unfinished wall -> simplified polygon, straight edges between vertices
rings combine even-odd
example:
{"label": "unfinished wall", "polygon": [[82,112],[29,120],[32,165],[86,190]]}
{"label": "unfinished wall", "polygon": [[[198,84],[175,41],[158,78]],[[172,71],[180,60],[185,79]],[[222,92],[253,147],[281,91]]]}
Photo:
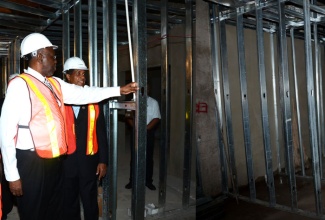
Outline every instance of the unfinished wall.
{"label": "unfinished wall", "polygon": [[[206,195],[216,195],[221,192],[221,173],[216,124],[215,100],[213,90],[212,69],[211,50],[209,14],[208,2],[198,1],[196,10],[197,14],[196,59],[197,64],[195,84],[196,88],[196,96],[195,103],[206,103],[208,107],[208,113],[195,113],[197,126],[196,134],[203,188]],[[266,173],[261,113],[260,90],[258,64],[256,30],[245,29],[244,34],[244,38],[247,80],[248,90],[247,96],[249,105],[249,116],[253,163],[254,178],[264,177]],[[241,94],[237,49],[237,42],[236,27],[231,25],[226,25],[226,29],[228,53],[228,62],[231,108],[234,142],[234,146],[238,186],[242,186],[248,183],[247,177],[245,148],[242,119]],[[278,117],[276,119],[273,106],[275,105],[272,87],[272,74],[270,41],[272,36],[270,33],[264,33],[265,62],[267,89],[268,109],[272,155],[272,162],[273,170],[276,171],[278,167],[285,168],[285,149],[282,116],[279,94],[279,83],[277,49],[277,37],[275,32],[274,38],[276,89],[276,96]],[[303,146],[306,147],[307,155],[310,155],[309,142],[308,119],[306,92],[305,60],[304,53],[304,41],[295,39],[295,43],[297,71],[302,128],[302,134]],[[292,106],[295,98],[294,94],[293,71],[291,55],[291,45],[290,38],[288,38],[288,60]],[[277,151],[275,133],[276,129],[279,133],[279,151]],[[223,121],[223,126],[224,139],[227,149],[227,143],[225,121]],[[216,63],[218,66],[221,76],[220,59]],[[232,189],[232,184],[229,178],[228,186]],[[279,127],[275,128],[275,120],[277,120]],[[231,176],[230,170],[227,169],[228,177]],[[229,162],[229,155],[226,155]]]}

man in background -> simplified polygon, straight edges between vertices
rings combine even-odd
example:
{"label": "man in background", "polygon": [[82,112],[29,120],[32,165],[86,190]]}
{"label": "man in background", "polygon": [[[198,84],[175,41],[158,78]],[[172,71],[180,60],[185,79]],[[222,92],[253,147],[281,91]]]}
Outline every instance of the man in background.
{"label": "man in background", "polygon": [[[154,165],[153,156],[154,148],[155,132],[157,128],[161,118],[158,102],[154,99],[148,95],[147,96],[147,136],[146,159],[146,186],[151,190],[156,190],[156,188],[153,184],[153,163]],[[134,112],[127,111],[126,116],[126,124],[132,128],[131,137],[131,153],[130,172],[129,183],[125,185],[125,189],[132,189],[132,179],[133,169],[132,165],[134,154]],[[150,88],[147,83],[147,94],[150,92]]]}

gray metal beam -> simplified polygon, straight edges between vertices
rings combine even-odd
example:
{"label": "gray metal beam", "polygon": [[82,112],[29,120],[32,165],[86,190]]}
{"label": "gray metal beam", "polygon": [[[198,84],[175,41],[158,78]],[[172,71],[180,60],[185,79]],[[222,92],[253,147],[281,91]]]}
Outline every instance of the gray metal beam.
{"label": "gray metal beam", "polygon": [[22,73],[20,71],[20,42],[21,44],[19,37],[15,37],[17,38],[13,41],[13,50],[14,48],[13,55],[13,66],[14,64],[13,69],[13,73],[10,74],[18,74]]}
{"label": "gray metal beam", "polygon": [[97,1],[89,0],[88,1],[88,9],[89,7],[88,14],[89,20],[88,33],[89,41],[88,45],[89,61],[89,82],[90,86],[97,86],[99,85],[98,80],[98,67],[97,62],[98,54],[97,56],[98,49],[97,40]]}
{"label": "gray metal beam", "polygon": [[74,56],[76,56],[82,58],[82,19],[81,21],[82,16],[81,5],[81,1],[79,0],[74,0],[74,12],[73,16],[74,24]]}
{"label": "gray metal beam", "polygon": [[[220,56],[221,68],[223,84],[223,90],[225,110],[225,114],[227,134],[227,139],[230,150],[234,149],[234,144],[232,124],[232,120],[230,96],[229,78],[228,63],[228,53],[227,44],[226,27],[225,20],[219,20],[219,27],[220,49]],[[226,155],[225,148],[225,144],[222,138],[222,132],[218,128],[218,133],[219,137],[218,140],[220,160],[222,179],[222,190],[225,195],[229,192],[228,187],[228,173]],[[218,122],[221,123],[221,118]],[[237,186],[235,185],[235,186],[237,190]],[[236,172],[233,174],[236,175]],[[232,170],[236,171],[236,169]],[[238,193],[238,189],[236,192]],[[219,128],[220,126],[216,127]]]}
{"label": "gray metal beam", "polygon": [[[62,30],[63,34],[62,39],[62,63],[64,64],[67,59],[70,58],[70,26],[69,13],[69,9],[67,5],[66,4],[62,10],[63,10],[62,18],[63,22]],[[61,73],[62,79],[63,77],[63,73]]]}
{"label": "gray metal beam", "polygon": [[186,7],[185,30],[185,36],[192,36],[186,38],[185,42],[186,60],[186,83],[185,90],[186,88],[185,95],[185,114],[184,116],[185,120],[184,155],[183,178],[183,195],[182,204],[184,209],[187,209],[189,206],[190,190],[191,176],[191,169],[192,147],[192,137],[193,129],[192,131],[193,115],[192,107],[193,103],[192,97],[193,83],[193,47],[192,43],[193,29],[193,19],[192,21],[193,9],[192,0],[185,0]]}
{"label": "gray metal beam", "polygon": [[286,173],[288,174],[291,197],[291,207],[293,210],[297,210],[297,192],[295,174],[294,164],[293,157],[292,120],[291,109],[290,90],[289,85],[288,62],[287,46],[286,27],[286,23],[284,9],[285,4],[280,0],[278,1],[279,19],[278,38],[279,40],[278,45],[278,49],[279,73],[280,95],[281,99],[282,115],[284,132],[284,136],[286,157]]}
{"label": "gray metal beam", "polygon": [[237,44],[238,56],[239,72],[240,78],[241,96],[242,114],[244,141],[246,156],[247,175],[250,194],[250,199],[255,202],[256,196],[255,179],[254,174],[253,161],[252,152],[251,139],[251,135],[249,117],[249,109],[247,84],[246,75],[246,61],[245,57],[244,36],[243,16],[240,12],[237,16]]}
{"label": "gray metal beam", "polygon": [[7,88],[8,71],[8,56],[0,58],[2,59],[2,69],[1,67],[2,71],[1,77],[2,83],[2,95],[4,96],[6,92]]}
{"label": "gray metal beam", "polygon": [[141,89],[136,94],[136,99],[137,105],[135,113],[135,141],[133,162],[132,185],[132,202],[131,204],[132,220],[139,220],[144,219],[145,193],[146,162],[146,130],[147,108],[147,52],[146,21],[146,0],[133,0],[133,20],[132,24],[133,30],[133,55],[135,79]]}
{"label": "gray metal beam", "polygon": [[263,131],[264,152],[265,156],[265,164],[267,180],[267,185],[269,192],[269,197],[270,207],[274,207],[276,203],[274,181],[272,159],[272,155],[270,135],[269,120],[268,113],[267,90],[265,68],[265,59],[264,42],[263,23],[262,18],[263,20],[262,8],[259,6],[261,2],[260,0],[255,1],[257,7],[256,10],[256,27],[258,59],[260,87],[261,112],[261,116]]}
{"label": "gray metal beam", "polygon": [[307,89],[308,114],[309,124],[310,143],[311,149],[314,184],[315,201],[316,209],[316,214],[321,217],[322,213],[322,197],[321,188],[320,157],[318,147],[317,130],[316,123],[316,112],[315,105],[316,107],[315,98],[314,77],[312,57],[311,35],[310,12],[310,1],[303,1],[304,21],[305,51],[306,67]]}
{"label": "gray metal beam", "polygon": [[291,40],[292,56],[293,73],[294,81],[295,94],[295,98],[297,114],[298,131],[299,143],[301,168],[302,176],[305,176],[305,168],[304,163],[305,159],[304,157],[304,153],[301,130],[301,124],[300,111],[299,92],[298,81],[297,77],[296,62],[295,43],[294,34],[294,28],[291,28],[290,31]]}
{"label": "gray metal beam", "polygon": [[168,48],[168,20],[167,22],[168,14],[167,10],[168,6],[168,0],[162,0],[161,3],[161,65],[161,123],[161,139],[160,150],[159,173],[159,196],[158,200],[159,206],[163,211],[165,210],[166,200],[167,174],[167,170],[169,154],[169,115],[170,111],[169,110],[170,106],[169,102],[170,98],[169,84],[170,79],[169,75]]}

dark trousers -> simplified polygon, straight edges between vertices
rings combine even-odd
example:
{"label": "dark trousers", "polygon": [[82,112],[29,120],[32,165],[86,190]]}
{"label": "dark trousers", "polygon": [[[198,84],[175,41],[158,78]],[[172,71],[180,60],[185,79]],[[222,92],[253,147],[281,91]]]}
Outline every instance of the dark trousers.
{"label": "dark trousers", "polygon": [[84,220],[97,220],[99,217],[99,212],[97,198],[97,178],[94,172],[94,176],[88,178],[79,176],[71,177],[65,177],[64,180],[64,220],[81,220],[80,213],[80,202],[79,197],[83,205],[84,215]]}
{"label": "dark trousers", "polygon": [[17,149],[16,151],[17,165],[22,183],[23,195],[17,198],[17,204],[20,217],[21,220],[57,220],[62,219],[63,198],[62,189],[62,158],[44,159],[37,156],[36,152],[25,150],[21,150]]}
{"label": "dark trousers", "polygon": [[[155,130],[149,130],[151,131],[147,131],[147,138],[146,157],[146,184],[151,184],[153,181],[153,167],[154,163],[153,158],[154,146]],[[134,142],[134,133],[132,129],[131,136],[131,142],[130,147],[131,145],[131,153],[130,172],[130,182],[132,182],[132,178],[133,168],[132,163],[133,165],[133,158],[135,153]]]}
{"label": "dark trousers", "polygon": [[8,214],[12,211],[13,206],[14,202],[14,197],[12,193],[10,192],[8,180],[7,182],[4,175],[2,176],[1,185],[2,209],[2,219],[6,219]]}
{"label": "dark trousers", "polygon": [[[3,170],[2,169],[2,175],[1,184],[1,188],[2,210],[2,219],[7,219],[7,216],[12,210],[14,202],[14,197],[12,193],[10,192],[9,185],[8,181],[5,178]],[[2,168],[3,169],[3,165]]]}

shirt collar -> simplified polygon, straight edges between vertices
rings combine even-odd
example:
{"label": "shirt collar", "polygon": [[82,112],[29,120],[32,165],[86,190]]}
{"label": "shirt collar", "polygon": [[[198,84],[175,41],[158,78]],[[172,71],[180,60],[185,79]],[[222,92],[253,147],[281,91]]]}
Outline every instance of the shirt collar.
{"label": "shirt collar", "polygon": [[33,76],[42,82],[44,82],[45,78],[45,77],[40,74],[40,73],[33,69],[29,67],[27,68],[29,69],[24,69],[24,72],[29,74]]}

